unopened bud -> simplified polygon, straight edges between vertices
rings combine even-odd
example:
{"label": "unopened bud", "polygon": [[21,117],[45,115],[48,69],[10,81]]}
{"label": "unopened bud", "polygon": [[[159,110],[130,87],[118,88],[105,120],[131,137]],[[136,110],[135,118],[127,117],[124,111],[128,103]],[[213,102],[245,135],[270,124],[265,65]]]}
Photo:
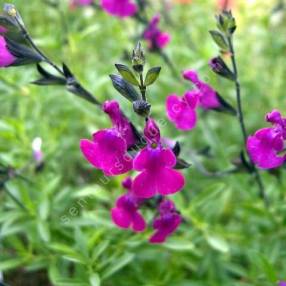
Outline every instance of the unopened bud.
{"label": "unopened bud", "polygon": [[133,68],[136,72],[141,73],[142,73],[144,68],[145,62],[145,58],[144,51],[142,47],[140,42],[138,42],[135,48],[132,53],[132,62]]}

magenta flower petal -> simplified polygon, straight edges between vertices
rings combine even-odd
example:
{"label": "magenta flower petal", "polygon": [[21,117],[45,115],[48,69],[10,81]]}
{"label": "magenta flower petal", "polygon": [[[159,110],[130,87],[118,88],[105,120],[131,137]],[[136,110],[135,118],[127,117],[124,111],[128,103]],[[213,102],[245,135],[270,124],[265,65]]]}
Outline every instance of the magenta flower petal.
{"label": "magenta flower petal", "polygon": [[133,16],[137,11],[138,10],[137,6],[133,1],[129,0],[101,0],[101,5],[103,9],[104,10],[111,15],[122,18],[127,17]]}
{"label": "magenta flower petal", "polygon": [[124,187],[125,189],[130,191],[132,187],[132,184],[133,182],[131,177],[126,177],[122,182],[123,189]]}
{"label": "magenta flower petal", "polygon": [[149,118],[144,129],[144,135],[148,142],[152,144],[152,143],[159,144],[160,142],[160,130],[156,123],[153,119]]}
{"label": "magenta flower petal", "polygon": [[110,100],[112,101],[108,101],[104,102],[103,107],[103,111],[108,114],[111,120],[113,125],[118,131],[125,140],[128,148],[136,144],[136,140],[134,132],[130,122],[129,121],[122,112],[120,108],[119,103],[115,100]]}
{"label": "magenta flower petal", "polygon": [[118,198],[116,202],[116,206],[111,211],[111,217],[114,223],[115,224],[120,228],[125,228],[123,229],[131,228],[133,231],[138,232],[144,231],[146,227],[146,225],[145,221],[143,217],[139,212],[138,210],[141,202],[141,200],[136,197],[132,192],[128,192],[128,193]]}
{"label": "magenta flower petal", "polygon": [[171,41],[171,37],[169,33],[165,32],[162,32],[158,34],[156,38],[156,43],[158,47],[162,49],[166,47],[169,43]]}
{"label": "magenta flower petal", "polygon": [[93,142],[86,140],[81,140],[80,147],[82,152],[85,157],[94,167],[102,170],[106,176],[112,176],[125,173],[132,169],[132,159],[127,153],[127,148],[125,140],[120,136],[116,130],[112,129],[105,129],[95,133],[93,136]]}
{"label": "magenta flower petal", "polygon": [[199,89],[201,93],[200,99],[200,103],[203,108],[207,109],[216,108],[220,107],[221,104],[220,103],[216,92],[212,87],[207,84],[201,82],[198,86]]}
{"label": "magenta flower petal", "polygon": [[282,281],[280,281],[279,284],[279,286],[286,286],[286,282]]}
{"label": "magenta flower petal", "polygon": [[247,150],[250,156],[254,163],[258,165],[258,167],[265,169],[276,168],[282,165],[286,161],[285,155],[279,155],[278,152],[282,151],[284,146],[283,138],[272,128],[264,128],[257,131],[253,136],[249,136],[247,142]]}
{"label": "magenta flower petal", "polygon": [[148,164],[150,159],[150,154],[147,148],[145,148],[141,150],[134,159],[133,164],[133,168],[138,171],[142,171],[147,168],[148,168]]}
{"label": "magenta flower petal", "polygon": [[80,142],[80,147],[81,151],[85,157],[87,161],[88,161],[96,168],[100,168],[100,164],[98,160],[96,155],[97,151],[97,144],[91,141],[86,139],[82,139]]}
{"label": "magenta flower petal", "polygon": [[113,208],[111,211],[111,217],[114,223],[115,224],[119,227],[125,229],[129,228],[129,227],[131,224],[131,217],[129,213],[123,209],[119,208]]}
{"label": "magenta flower petal", "polygon": [[191,81],[196,87],[200,92],[200,104],[204,109],[208,109],[217,108],[221,106],[217,93],[211,86],[204,82],[200,80],[197,72],[193,70],[187,70],[183,72],[183,77],[187,80]]}
{"label": "magenta flower petal", "polygon": [[[195,109],[195,105],[193,101],[190,97],[188,102],[186,98],[181,98],[176,95],[171,95],[167,97],[166,106],[168,119],[175,124],[176,128],[186,131],[193,129],[196,125],[197,119],[197,115]],[[190,100],[191,106],[189,103]]]}
{"label": "magenta flower petal", "polygon": [[153,173],[147,171],[143,171],[142,173],[137,176],[134,180],[133,187],[133,194],[140,198],[150,198],[157,194],[157,184],[156,175]]}
{"label": "magenta flower petal", "polygon": [[[5,38],[2,36],[0,36],[0,67],[6,67],[11,65],[15,62],[16,58],[11,54],[7,47],[7,44]],[[3,31],[5,30],[1,29],[3,33]]]}
{"label": "magenta flower petal", "polygon": [[162,201],[159,207],[160,216],[154,220],[153,225],[154,230],[155,228],[155,233],[150,237],[149,241],[152,243],[162,243],[166,241],[167,237],[171,235],[178,228],[182,221],[181,217],[177,212],[175,208],[175,206],[173,202],[169,200]]}
{"label": "magenta flower petal", "polygon": [[143,217],[139,212],[135,212],[133,215],[132,220],[132,229],[136,232],[140,232],[144,231],[146,227],[146,223]]}
{"label": "magenta flower petal", "polygon": [[175,166],[176,164],[176,157],[172,151],[170,150],[172,149],[164,149],[160,150],[160,162],[161,166],[163,166],[171,168]]}
{"label": "magenta flower petal", "polygon": [[150,198],[157,194],[167,195],[168,194],[172,194],[181,190],[184,185],[184,177],[178,172],[172,169],[176,164],[176,157],[171,149],[162,147],[160,136],[160,131],[154,120],[148,119],[145,126],[144,133],[145,137],[147,140],[147,146],[139,152],[133,161],[133,168],[136,170],[141,172],[134,180],[132,188],[134,195],[140,198]]}
{"label": "magenta flower petal", "polygon": [[160,147],[153,149],[149,147],[146,147],[138,154],[134,160],[133,165],[134,169],[138,171],[144,171],[134,179],[133,187],[133,191],[136,196],[143,198],[149,198],[157,194],[166,195],[175,193],[182,189],[184,185],[185,181],[183,177],[180,172],[171,169],[176,163],[176,157],[170,149],[163,149]]}
{"label": "magenta flower petal", "polygon": [[188,80],[192,82],[194,84],[198,83],[199,81],[198,73],[194,70],[185,70],[183,73],[183,75],[184,79]]}
{"label": "magenta flower petal", "polygon": [[177,192],[183,188],[185,184],[185,180],[183,175],[179,172],[175,170],[166,168],[164,168],[158,172],[156,180],[157,182],[157,192],[162,195],[169,195]]}
{"label": "magenta flower petal", "polygon": [[154,244],[159,243],[164,243],[166,240],[166,236],[164,232],[156,231],[158,232],[156,232],[150,237],[149,242]]}
{"label": "magenta flower petal", "polygon": [[171,38],[170,34],[166,32],[162,32],[158,26],[159,26],[160,19],[160,15],[155,15],[151,20],[149,24],[145,30],[143,34],[144,39],[147,41],[150,49],[162,49],[166,47],[169,43],[171,39]]}
{"label": "magenta flower petal", "polygon": [[266,121],[271,123],[274,124],[281,124],[282,122],[282,118],[281,113],[277,110],[273,110],[273,111],[267,114],[265,120],[266,118]]}

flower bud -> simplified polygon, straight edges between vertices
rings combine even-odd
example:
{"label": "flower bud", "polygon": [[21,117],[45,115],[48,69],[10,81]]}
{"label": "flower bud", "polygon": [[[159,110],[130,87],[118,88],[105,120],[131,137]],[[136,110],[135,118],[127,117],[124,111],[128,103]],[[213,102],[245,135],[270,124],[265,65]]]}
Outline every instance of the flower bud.
{"label": "flower bud", "polygon": [[215,58],[214,58],[209,61],[209,65],[213,71],[219,75],[228,79],[234,81],[236,78],[234,74],[228,67],[224,61],[221,57],[217,57]]}
{"label": "flower bud", "polygon": [[236,23],[235,19],[232,15],[231,11],[224,11],[216,17],[217,19],[217,25],[219,29],[223,32],[230,34],[232,34],[235,32],[236,28]]}
{"label": "flower bud", "polygon": [[133,102],[133,108],[135,112],[139,115],[144,117],[148,117],[150,113],[151,106],[148,102],[141,100],[137,100]]}
{"label": "flower bud", "polygon": [[140,42],[138,42],[135,48],[132,53],[132,62],[133,68],[136,72],[141,73],[142,73],[144,68],[145,62],[145,58],[144,51],[142,47]]}
{"label": "flower bud", "polygon": [[156,147],[159,142],[160,144],[160,130],[155,121],[154,120],[149,118],[144,129],[144,134],[147,141],[152,144],[153,143],[157,144],[155,145]]}

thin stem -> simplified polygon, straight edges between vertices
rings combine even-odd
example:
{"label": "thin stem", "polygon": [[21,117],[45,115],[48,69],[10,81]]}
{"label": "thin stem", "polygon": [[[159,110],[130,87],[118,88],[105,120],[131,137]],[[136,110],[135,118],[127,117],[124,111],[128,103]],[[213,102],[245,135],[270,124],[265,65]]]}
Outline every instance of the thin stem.
{"label": "thin stem", "polygon": [[26,207],[22,204],[16,196],[15,196],[7,189],[6,184],[9,180],[10,178],[8,177],[6,178],[1,182],[0,183],[0,189],[3,189],[6,194],[21,208],[26,211],[28,211]]}
{"label": "thin stem", "polygon": [[[246,146],[247,138],[247,133],[244,120],[243,113],[241,97],[241,88],[239,80],[237,65],[236,60],[235,53],[233,45],[232,36],[228,36],[227,38],[230,50],[231,56],[231,60],[233,68],[233,72],[235,76],[235,86],[236,90],[237,106],[237,114],[244,141],[244,146]],[[262,179],[259,172],[248,153],[249,152],[246,152],[250,162],[253,171],[254,177],[257,183],[259,189],[259,193],[260,197],[264,200],[265,205],[268,206],[269,202],[267,197],[265,191]]]}
{"label": "thin stem", "polygon": [[174,77],[178,78],[181,82],[182,80],[182,79],[179,72],[177,70],[171,60],[165,52],[161,50],[158,51],[159,54],[163,59],[170,69]]}
{"label": "thin stem", "polygon": [[15,18],[20,29],[23,34],[23,35],[31,45],[34,49],[43,59],[46,62],[50,65],[57,71],[62,75],[64,76],[64,72],[55,64],[36,46],[28,32],[25,28],[19,21],[17,18]]}
{"label": "thin stem", "polygon": [[144,101],[148,100],[146,98],[146,86],[144,86],[143,74],[141,72],[140,75],[140,89],[142,96],[143,101]]}

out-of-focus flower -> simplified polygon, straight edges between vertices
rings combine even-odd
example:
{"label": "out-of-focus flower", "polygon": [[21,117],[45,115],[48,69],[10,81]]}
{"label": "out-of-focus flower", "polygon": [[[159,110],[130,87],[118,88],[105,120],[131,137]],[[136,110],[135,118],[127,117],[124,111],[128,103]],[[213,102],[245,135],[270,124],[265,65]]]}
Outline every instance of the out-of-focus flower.
{"label": "out-of-focus flower", "polygon": [[160,139],[160,131],[154,120],[148,119],[144,130],[144,134],[147,141],[147,146],[138,153],[134,160],[133,165],[134,169],[141,172],[135,179],[133,185],[133,191],[135,195],[141,198],[150,198],[157,194],[166,195],[175,193],[181,190],[185,183],[183,175],[172,168],[176,165],[176,157],[170,148],[163,148]]}
{"label": "out-of-focus flower", "polygon": [[223,11],[224,10],[231,10],[234,6],[235,0],[217,0],[217,5],[218,9]]}
{"label": "out-of-focus flower", "polygon": [[133,16],[137,12],[138,8],[136,4],[132,1],[134,0],[101,0],[101,6],[103,9],[104,10],[111,15],[114,16],[122,18]]}
{"label": "out-of-focus flower", "polygon": [[169,236],[173,233],[174,233],[181,223],[182,219],[180,215],[176,210],[175,206],[173,202],[169,200],[165,200],[160,204],[159,208],[159,212],[160,216],[154,220],[153,225],[154,230],[155,228],[155,233],[150,237],[149,241],[152,243],[164,243],[168,236]]}
{"label": "out-of-focus flower", "polygon": [[33,156],[34,159],[37,164],[41,164],[43,161],[42,143],[42,139],[40,137],[36,137],[32,142],[32,146]]}
{"label": "out-of-focus flower", "polygon": [[116,206],[111,210],[111,216],[114,223],[120,228],[126,229],[130,228],[136,232],[141,232],[145,230],[146,226],[145,220],[138,210],[140,205],[143,201],[135,196],[132,192],[132,180],[129,176],[122,182],[122,186],[128,191],[126,194],[119,197],[116,202]]}
{"label": "out-of-focus flower", "polygon": [[100,130],[93,134],[93,140],[82,139],[80,142],[80,147],[83,154],[88,161],[96,168],[100,169],[108,176],[113,176],[125,173],[132,169],[132,158],[127,152],[128,147],[132,145],[134,142],[131,132],[131,126],[120,110],[119,105],[115,100],[110,102],[105,102],[103,109],[110,117],[113,124],[113,128]]}
{"label": "out-of-focus flower", "polygon": [[190,4],[194,1],[192,0],[173,0],[174,3],[179,4]]}
{"label": "out-of-focus flower", "polygon": [[285,163],[286,155],[281,153],[284,151],[284,142],[286,139],[286,118],[282,117],[279,111],[274,110],[266,115],[266,121],[271,123],[274,126],[260,129],[253,135],[248,137],[247,144],[247,150],[253,162],[259,167],[265,169],[277,168],[278,167]]}
{"label": "out-of-focus flower", "polygon": [[178,129],[186,131],[193,129],[196,125],[197,119],[196,109],[199,98],[200,91],[194,90],[192,91],[187,91],[183,97],[180,97],[175,94],[169,95],[167,98],[166,103],[167,115],[170,121],[173,122]]}
{"label": "out-of-focus flower", "polygon": [[81,6],[88,6],[90,5],[95,1],[91,0],[71,0],[70,5],[73,8]]}
{"label": "out-of-focus flower", "polygon": [[39,137],[37,137],[33,139],[32,143],[32,147],[33,157],[35,164],[35,171],[37,172],[41,171],[44,167],[44,155],[42,149],[42,139]]}
{"label": "out-of-focus flower", "polygon": [[281,286],[286,286],[286,282],[284,281],[280,281],[278,285]]}
{"label": "out-of-focus flower", "polygon": [[205,109],[219,108],[221,105],[218,98],[217,93],[211,86],[199,79],[198,73],[196,71],[192,70],[187,70],[183,72],[183,77],[187,80],[191,81],[196,87],[200,92],[199,101],[200,105]]}
{"label": "out-of-focus flower", "polygon": [[162,49],[166,47],[170,41],[171,39],[170,34],[166,32],[162,32],[159,28],[158,26],[160,21],[160,15],[155,15],[157,16],[154,16],[145,30],[143,34],[144,39],[148,42],[149,48],[150,49]]}
{"label": "out-of-focus flower", "polygon": [[[7,46],[7,43],[4,37],[2,36],[0,36],[0,67],[6,67],[12,65],[16,60],[16,58],[12,55]],[[4,32],[6,31],[2,29],[1,31]]]}

